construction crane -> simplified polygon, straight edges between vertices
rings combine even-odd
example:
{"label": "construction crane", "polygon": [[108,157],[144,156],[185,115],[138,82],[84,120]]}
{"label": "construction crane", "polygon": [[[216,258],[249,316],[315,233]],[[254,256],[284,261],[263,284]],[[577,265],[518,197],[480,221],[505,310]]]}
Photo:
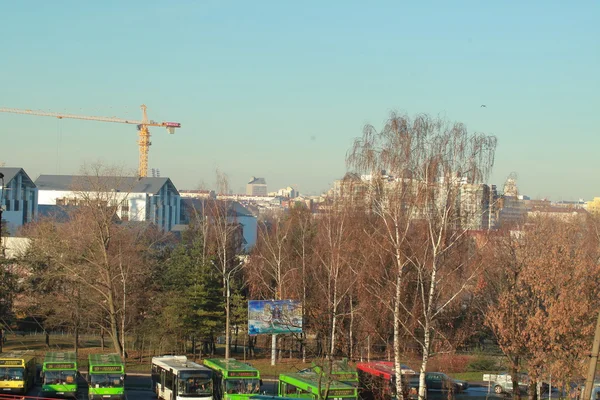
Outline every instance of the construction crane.
{"label": "construction crane", "polygon": [[142,113],[142,121],[124,119],[113,117],[108,117],[88,116],[39,111],[9,108],[0,108],[0,112],[41,116],[54,117],[60,119],[73,119],[97,121],[118,123],[133,124],[137,125],[139,136],[138,142],[139,146],[139,164],[138,173],[140,177],[147,177],[148,169],[148,158],[149,146],[151,145],[150,138],[150,133],[148,128],[154,126],[165,127],[170,134],[174,134],[176,128],[180,128],[182,124],[175,122],[157,122],[148,119],[146,105],[141,105]]}

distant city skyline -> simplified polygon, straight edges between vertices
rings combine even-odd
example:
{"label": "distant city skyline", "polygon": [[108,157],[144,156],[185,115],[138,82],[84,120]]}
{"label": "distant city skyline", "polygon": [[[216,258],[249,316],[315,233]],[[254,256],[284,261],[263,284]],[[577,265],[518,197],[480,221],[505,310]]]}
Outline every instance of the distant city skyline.
{"label": "distant city skyline", "polygon": [[[326,190],[346,173],[345,154],[366,123],[380,129],[392,109],[412,115],[423,112],[465,123],[469,130],[498,136],[496,162],[488,183],[501,189],[510,172],[518,172],[517,184],[522,195],[559,201],[600,196],[600,176],[595,174],[600,141],[599,128],[600,48],[599,3],[589,0],[573,4],[555,1],[484,3],[476,1],[411,3],[383,1],[372,4],[343,1],[291,3],[271,0],[256,3],[207,0],[202,2],[108,1],[93,4],[67,0],[59,3],[6,3],[2,9],[8,17],[0,27],[5,57],[0,65],[0,107],[9,107],[141,119],[140,104],[147,104],[149,119],[181,122],[182,126],[173,136],[153,127],[149,167],[156,168],[180,189],[195,189],[204,181],[206,187],[215,188],[215,169],[228,174],[232,191],[243,193],[251,176],[264,177],[269,192],[294,185],[302,194],[317,194]],[[23,168],[34,179],[40,174],[78,174],[83,163],[105,162],[135,172],[138,161],[136,126],[48,118],[0,113],[0,163]]]}

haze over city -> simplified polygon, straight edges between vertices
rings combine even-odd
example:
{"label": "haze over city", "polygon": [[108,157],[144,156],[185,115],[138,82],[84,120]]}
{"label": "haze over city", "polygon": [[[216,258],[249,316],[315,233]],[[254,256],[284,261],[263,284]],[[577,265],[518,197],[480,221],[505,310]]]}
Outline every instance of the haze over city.
{"label": "haze over city", "polygon": [[[182,122],[175,136],[153,127],[149,166],[170,177],[178,188],[214,187],[216,168],[228,174],[233,192],[242,192],[251,176],[264,176],[271,190],[293,185],[303,193],[320,193],[345,174],[345,154],[367,122],[380,129],[391,111],[440,115],[466,124],[468,129],[498,136],[495,168],[488,182],[500,187],[511,172],[518,172],[519,191],[532,197],[571,200],[599,196],[600,177],[593,173],[600,143],[598,105],[600,50],[599,3],[590,1],[567,3],[555,1],[515,2],[426,2],[302,2],[174,2],[108,1],[92,5],[85,2],[3,3],[4,21],[0,28],[4,56],[0,65],[0,107],[5,107],[141,119],[140,104],[147,104],[150,120]],[[134,125],[55,119],[1,113],[3,150],[0,160],[8,166],[21,166],[34,178],[39,174],[77,174],[83,164],[98,161],[136,171],[138,159],[137,133]]]}

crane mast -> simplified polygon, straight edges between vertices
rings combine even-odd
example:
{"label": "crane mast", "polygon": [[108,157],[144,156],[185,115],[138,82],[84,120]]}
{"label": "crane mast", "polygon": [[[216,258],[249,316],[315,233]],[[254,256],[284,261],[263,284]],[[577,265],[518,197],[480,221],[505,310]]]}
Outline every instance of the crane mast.
{"label": "crane mast", "polygon": [[10,108],[0,108],[0,112],[40,116],[54,117],[60,119],[74,119],[95,121],[119,123],[132,124],[137,125],[139,138],[138,140],[139,150],[139,156],[138,175],[141,177],[147,177],[148,169],[148,159],[149,147],[151,144],[149,127],[154,126],[165,127],[169,133],[173,134],[176,128],[180,128],[181,124],[177,122],[157,122],[148,119],[146,105],[141,105],[142,113],[142,121],[112,117],[90,116],[30,110]]}

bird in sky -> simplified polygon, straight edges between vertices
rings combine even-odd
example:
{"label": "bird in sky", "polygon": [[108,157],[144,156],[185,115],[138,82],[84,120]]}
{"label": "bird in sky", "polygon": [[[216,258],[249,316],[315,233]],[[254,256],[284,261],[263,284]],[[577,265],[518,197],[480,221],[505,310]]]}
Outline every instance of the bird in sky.
{"label": "bird in sky", "polygon": [[485,108],[488,107],[484,104],[482,104],[481,107]]}

